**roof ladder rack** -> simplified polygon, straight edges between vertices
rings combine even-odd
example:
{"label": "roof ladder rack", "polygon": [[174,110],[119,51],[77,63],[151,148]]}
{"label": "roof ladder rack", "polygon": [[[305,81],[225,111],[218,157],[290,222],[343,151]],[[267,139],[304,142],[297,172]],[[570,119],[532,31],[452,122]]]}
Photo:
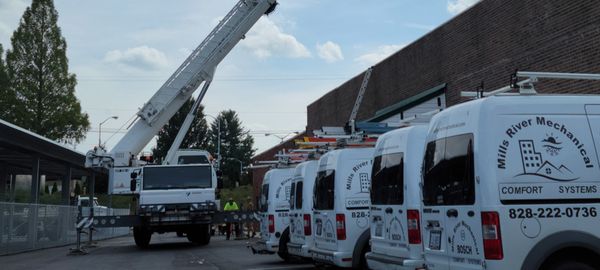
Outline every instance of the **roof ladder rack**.
{"label": "roof ladder rack", "polygon": [[[532,95],[537,93],[534,86],[540,79],[552,79],[575,80],[600,80],[600,74],[580,73],[568,73],[546,72],[517,71],[516,73],[511,76],[511,84],[509,85],[490,92],[481,92],[465,91],[461,92],[461,96],[466,97],[480,98],[482,97],[503,94]],[[506,93],[515,89],[519,89],[519,93]],[[528,78],[519,82],[518,78]]]}

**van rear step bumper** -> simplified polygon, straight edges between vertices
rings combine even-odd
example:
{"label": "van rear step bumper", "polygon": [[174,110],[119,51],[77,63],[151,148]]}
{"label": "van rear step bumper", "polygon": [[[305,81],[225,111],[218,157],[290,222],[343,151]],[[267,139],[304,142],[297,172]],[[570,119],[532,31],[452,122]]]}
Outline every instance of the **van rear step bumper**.
{"label": "van rear step bumper", "polygon": [[397,257],[374,253],[373,252],[369,252],[365,254],[369,268],[374,269],[383,269],[406,270],[412,270],[419,269],[424,267],[424,260],[405,258]]}
{"label": "van rear step bumper", "polygon": [[288,252],[292,255],[308,258],[312,258],[311,252],[310,251],[308,245],[298,244],[290,242],[287,244]]}
{"label": "van rear step bumper", "polygon": [[253,254],[273,254],[277,252],[278,250],[278,245],[274,245],[271,243],[263,241],[258,241],[249,245],[249,248],[252,250]]}
{"label": "van rear step bumper", "polygon": [[324,250],[313,248],[309,251],[311,251],[313,260],[319,262],[328,264],[332,264],[341,267],[352,267],[352,252],[344,252]]}

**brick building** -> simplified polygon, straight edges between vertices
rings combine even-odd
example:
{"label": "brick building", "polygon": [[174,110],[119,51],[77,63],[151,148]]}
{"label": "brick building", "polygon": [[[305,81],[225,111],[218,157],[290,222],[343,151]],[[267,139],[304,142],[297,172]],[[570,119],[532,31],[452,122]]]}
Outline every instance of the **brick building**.
{"label": "brick building", "polygon": [[[517,70],[563,72],[600,73],[600,6],[596,0],[484,0],[374,66],[370,81],[357,116],[357,120],[382,121],[386,119],[399,118],[412,107],[437,97],[441,107],[450,106],[466,100],[460,96],[460,91],[473,91],[483,84],[485,90],[492,90],[508,85],[510,74]],[[364,74],[359,74],[309,105],[307,109],[307,130],[313,130],[325,126],[339,126],[345,124],[353,106]],[[580,81],[543,81],[536,85],[537,92],[558,93],[600,93],[600,83]],[[261,182],[262,176],[258,172],[254,174],[255,186]],[[263,153],[254,158],[258,160],[267,154]]]}

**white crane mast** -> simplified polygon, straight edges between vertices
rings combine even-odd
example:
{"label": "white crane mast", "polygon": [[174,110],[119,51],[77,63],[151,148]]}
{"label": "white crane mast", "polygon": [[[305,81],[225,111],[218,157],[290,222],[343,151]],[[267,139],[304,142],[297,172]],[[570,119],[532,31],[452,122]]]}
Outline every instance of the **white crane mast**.
{"label": "white crane mast", "polygon": [[204,83],[203,90],[198,97],[199,101],[203,98],[209,83],[212,79],[216,67],[259,19],[262,15],[271,12],[276,4],[276,0],[240,0],[204,40],[140,110],[137,114],[137,120],[124,136],[108,154],[101,146],[87,153],[86,166],[91,167],[122,167],[131,166],[130,162],[148,143],[182,106],[199,86]]}

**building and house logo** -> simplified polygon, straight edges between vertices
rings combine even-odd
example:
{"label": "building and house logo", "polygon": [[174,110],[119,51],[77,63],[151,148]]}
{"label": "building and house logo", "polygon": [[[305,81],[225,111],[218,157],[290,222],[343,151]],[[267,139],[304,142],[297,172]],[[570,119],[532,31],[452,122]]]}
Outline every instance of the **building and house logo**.
{"label": "building and house logo", "polygon": [[[536,151],[534,140],[519,140],[520,151],[523,167],[523,173],[520,175],[535,175],[554,180],[565,181],[570,181],[578,179],[568,167],[562,164],[554,164],[548,160],[545,160],[541,152]],[[558,155],[558,151],[560,149],[550,145],[549,144],[546,148],[549,155],[554,156]],[[546,140],[542,140],[544,143]]]}

